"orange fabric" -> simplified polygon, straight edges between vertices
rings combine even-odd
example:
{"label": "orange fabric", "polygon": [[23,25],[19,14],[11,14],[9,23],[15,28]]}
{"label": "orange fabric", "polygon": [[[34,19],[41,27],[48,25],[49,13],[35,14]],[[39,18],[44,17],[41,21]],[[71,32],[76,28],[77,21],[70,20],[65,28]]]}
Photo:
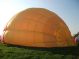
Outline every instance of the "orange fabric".
{"label": "orange fabric", "polygon": [[71,39],[72,37],[70,32],[67,26],[61,18],[60,18],[54,13],[48,10],[41,8],[32,8],[25,10],[19,13],[11,19],[11,21],[6,25],[6,29],[4,31],[4,41],[5,43],[18,45],[25,46],[40,47],[62,47],[73,46],[75,45],[72,39]]}

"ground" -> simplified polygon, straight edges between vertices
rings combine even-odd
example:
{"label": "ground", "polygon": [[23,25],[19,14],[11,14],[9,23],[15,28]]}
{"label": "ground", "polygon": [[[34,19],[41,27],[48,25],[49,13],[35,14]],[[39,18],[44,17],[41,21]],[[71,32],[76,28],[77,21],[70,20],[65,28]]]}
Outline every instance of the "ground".
{"label": "ground", "polygon": [[79,47],[78,46],[76,47],[60,48],[52,48],[48,49],[44,48],[38,48],[24,47],[16,46],[8,45],[0,43],[0,59],[79,59]]}

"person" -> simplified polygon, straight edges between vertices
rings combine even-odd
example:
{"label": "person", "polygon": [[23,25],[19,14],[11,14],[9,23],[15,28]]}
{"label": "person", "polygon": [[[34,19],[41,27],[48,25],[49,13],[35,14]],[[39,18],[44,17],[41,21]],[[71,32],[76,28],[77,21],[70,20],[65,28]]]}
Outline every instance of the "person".
{"label": "person", "polygon": [[79,47],[79,32],[74,36],[75,40],[75,41]]}
{"label": "person", "polygon": [[4,36],[0,35],[0,40],[1,44],[3,41],[3,37]]}
{"label": "person", "polygon": [[79,35],[75,38],[76,40],[78,47],[79,45]]}
{"label": "person", "polygon": [[0,43],[1,41],[1,34],[0,36]]}

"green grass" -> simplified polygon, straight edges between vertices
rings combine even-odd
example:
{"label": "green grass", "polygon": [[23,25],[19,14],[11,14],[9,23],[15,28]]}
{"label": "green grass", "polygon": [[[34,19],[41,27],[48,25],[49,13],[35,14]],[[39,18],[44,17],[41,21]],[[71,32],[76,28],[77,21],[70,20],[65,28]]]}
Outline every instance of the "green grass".
{"label": "green grass", "polygon": [[79,47],[63,48],[52,48],[48,49],[42,48],[36,48],[26,47],[12,46],[10,44],[10,46],[0,43],[0,59],[79,59]]}

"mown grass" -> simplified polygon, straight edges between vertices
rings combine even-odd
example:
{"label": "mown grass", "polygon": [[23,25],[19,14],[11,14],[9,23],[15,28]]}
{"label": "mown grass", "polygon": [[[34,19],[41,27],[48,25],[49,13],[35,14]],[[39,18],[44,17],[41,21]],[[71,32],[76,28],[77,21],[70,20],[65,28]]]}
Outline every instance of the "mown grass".
{"label": "mown grass", "polygon": [[0,59],[79,59],[79,47],[75,47],[63,48],[52,48],[48,49],[42,48],[36,48],[26,47],[12,46],[10,44],[10,46],[0,43]]}

